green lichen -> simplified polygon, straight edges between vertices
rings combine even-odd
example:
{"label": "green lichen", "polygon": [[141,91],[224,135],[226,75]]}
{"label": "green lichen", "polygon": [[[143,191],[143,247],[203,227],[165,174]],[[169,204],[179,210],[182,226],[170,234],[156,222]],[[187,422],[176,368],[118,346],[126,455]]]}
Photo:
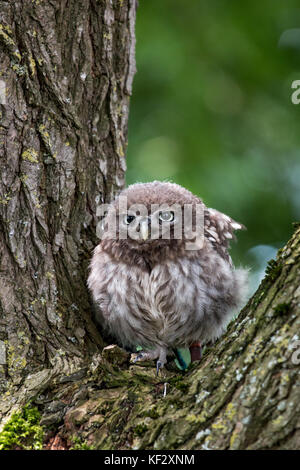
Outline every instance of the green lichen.
{"label": "green lichen", "polygon": [[[20,64],[15,62],[15,60],[12,60],[11,63],[12,70],[19,76],[23,76],[27,74],[27,67],[25,66],[20,65]],[[18,53],[13,54],[18,58],[20,58],[19,57]]]}
{"label": "green lichen", "polygon": [[239,429],[235,429],[232,434],[230,440],[230,449],[234,449],[236,444],[240,441],[239,439],[240,433]]}
{"label": "green lichen", "polygon": [[237,412],[236,407],[234,403],[229,403],[225,411],[225,415],[228,419],[233,420],[234,416],[235,418],[236,412]]}
{"label": "green lichen", "polygon": [[8,193],[5,193],[3,198],[0,197],[0,204],[7,205],[9,201],[10,199],[11,201],[11,198]]}
{"label": "green lichen", "polygon": [[38,159],[37,158],[38,154],[35,149],[31,148],[27,148],[27,149],[23,151],[22,156],[23,160],[26,160],[32,163],[38,163]]}
{"label": "green lichen", "polygon": [[120,143],[117,148],[117,152],[120,157],[124,157],[125,153],[124,155],[124,150],[122,144]]}
{"label": "green lichen", "polygon": [[31,73],[32,78],[35,75],[36,71],[36,63],[33,57],[31,56],[33,55],[30,55],[29,60],[29,65]]}
{"label": "green lichen", "polygon": [[25,368],[27,363],[26,359],[22,354],[23,350],[23,346],[20,344],[16,349],[13,345],[8,345],[7,354],[7,365],[11,373],[18,372],[19,372]]}
{"label": "green lichen", "polygon": [[20,177],[20,181],[25,185],[28,179],[28,175],[22,173]]}
{"label": "green lichen", "polygon": [[10,26],[8,25],[3,26],[2,24],[2,28],[9,34],[12,35],[12,30]]}
{"label": "green lichen", "polygon": [[13,55],[19,60],[17,61],[21,61],[22,57],[19,51],[20,50],[16,50],[17,51],[14,51]]}
{"label": "green lichen", "polygon": [[43,438],[44,434],[43,428],[39,425],[40,419],[40,414],[37,408],[26,405],[23,409],[13,414],[10,419],[5,425],[0,435],[0,450],[12,450],[18,448],[25,450],[37,450],[42,449]]}
{"label": "green lichen", "polygon": [[212,424],[212,429],[215,430],[222,432],[222,431],[227,432],[228,432],[228,428],[227,423],[224,422],[222,418],[218,418],[216,422]]}
{"label": "green lichen", "polygon": [[49,132],[46,129],[45,125],[41,124],[40,124],[38,128],[40,134],[47,149],[51,149],[51,145]]}
{"label": "green lichen", "polygon": [[14,46],[15,44],[15,43],[11,37],[8,35],[11,34],[11,29],[8,27],[1,24],[0,25],[0,37],[7,46]]}

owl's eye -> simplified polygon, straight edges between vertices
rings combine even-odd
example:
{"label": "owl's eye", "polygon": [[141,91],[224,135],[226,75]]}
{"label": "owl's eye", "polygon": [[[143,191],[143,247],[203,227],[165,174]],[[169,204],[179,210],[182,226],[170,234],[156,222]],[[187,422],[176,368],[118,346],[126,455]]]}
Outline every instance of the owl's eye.
{"label": "owl's eye", "polygon": [[163,222],[172,222],[174,219],[174,212],[172,211],[163,211],[159,213],[159,219]]}
{"label": "owl's eye", "polygon": [[128,214],[124,216],[124,223],[127,225],[129,225],[135,218],[136,217],[132,215],[128,215]]}

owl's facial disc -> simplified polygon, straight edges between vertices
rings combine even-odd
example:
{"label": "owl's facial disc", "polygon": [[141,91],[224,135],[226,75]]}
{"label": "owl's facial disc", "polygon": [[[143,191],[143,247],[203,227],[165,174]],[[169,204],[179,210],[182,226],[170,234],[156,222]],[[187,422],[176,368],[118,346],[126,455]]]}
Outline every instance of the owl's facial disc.
{"label": "owl's facial disc", "polygon": [[141,252],[161,249],[166,252],[172,250],[198,250],[204,239],[204,205],[201,200],[188,191],[172,183],[152,182],[154,183],[138,183],[126,189],[109,205],[101,210],[99,215],[105,215],[99,238],[104,241],[112,240],[114,249],[129,249]]}

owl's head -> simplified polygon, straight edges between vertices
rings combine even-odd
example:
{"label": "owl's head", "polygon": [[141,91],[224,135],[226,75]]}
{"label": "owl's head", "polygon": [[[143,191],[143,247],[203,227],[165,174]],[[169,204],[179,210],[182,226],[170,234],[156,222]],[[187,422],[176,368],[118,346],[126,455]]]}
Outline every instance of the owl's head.
{"label": "owl's head", "polygon": [[113,241],[115,246],[117,245],[139,251],[148,251],[155,247],[182,247],[188,243],[199,242],[201,233],[203,210],[204,206],[201,200],[186,189],[174,183],[154,181],[155,182],[133,184],[123,191],[119,195],[109,206],[103,221],[101,239]]}

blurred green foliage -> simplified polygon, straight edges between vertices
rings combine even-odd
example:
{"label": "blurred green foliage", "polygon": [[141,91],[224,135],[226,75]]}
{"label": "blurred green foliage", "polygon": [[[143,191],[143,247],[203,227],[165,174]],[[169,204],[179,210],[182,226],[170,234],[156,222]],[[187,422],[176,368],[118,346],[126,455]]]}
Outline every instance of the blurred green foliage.
{"label": "blurred green foliage", "polygon": [[238,234],[239,242],[231,247],[235,263],[248,264],[256,273],[263,270],[266,262],[290,236],[293,230],[291,221],[300,220],[300,107],[291,102],[292,82],[300,78],[300,5],[298,0],[276,0],[244,1],[212,0],[208,1],[192,0],[185,2],[181,0],[140,0],[137,15],[136,33],[137,39],[136,55],[138,72],[135,77],[130,110],[127,183],[168,179],[183,185],[202,198],[206,204],[224,212],[246,225],[248,230]]}

